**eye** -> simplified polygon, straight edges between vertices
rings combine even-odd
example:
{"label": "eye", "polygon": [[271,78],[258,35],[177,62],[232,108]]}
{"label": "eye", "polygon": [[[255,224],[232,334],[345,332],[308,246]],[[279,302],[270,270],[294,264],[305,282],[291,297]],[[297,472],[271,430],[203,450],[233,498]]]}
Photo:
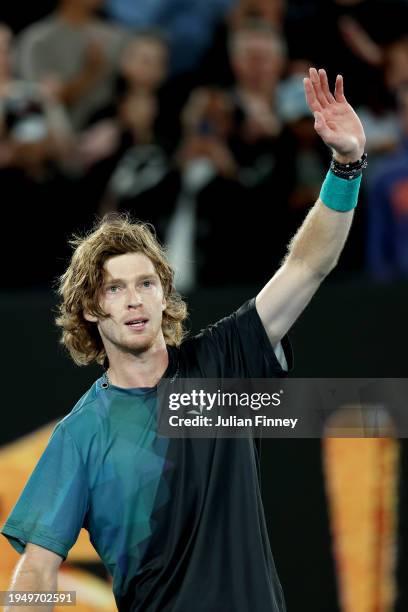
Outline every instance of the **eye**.
{"label": "eye", "polygon": [[108,292],[113,294],[117,293],[120,287],[118,286],[120,285],[110,285],[112,286],[108,286],[107,290]]}
{"label": "eye", "polygon": [[142,287],[148,288],[152,285],[152,281],[150,280],[144,280],[142,284],[144,286]]}

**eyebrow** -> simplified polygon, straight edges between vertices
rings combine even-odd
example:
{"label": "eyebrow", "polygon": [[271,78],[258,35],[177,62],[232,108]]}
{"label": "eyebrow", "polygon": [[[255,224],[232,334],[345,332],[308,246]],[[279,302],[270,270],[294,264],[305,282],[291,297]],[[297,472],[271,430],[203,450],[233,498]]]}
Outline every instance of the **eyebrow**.
{"label": "eyebrow", "polygon": [[[137,281],[142,280],[153,279],[157,279],[159,278],[157,274],[158,273],[145,273],[147,274],[142,274],[137,276],[135,280]],[[124,279],[118,278],[111,278],[113,279],[104,280],[104,285],[106,285],[118,283],[124,283],[128,282]]]}

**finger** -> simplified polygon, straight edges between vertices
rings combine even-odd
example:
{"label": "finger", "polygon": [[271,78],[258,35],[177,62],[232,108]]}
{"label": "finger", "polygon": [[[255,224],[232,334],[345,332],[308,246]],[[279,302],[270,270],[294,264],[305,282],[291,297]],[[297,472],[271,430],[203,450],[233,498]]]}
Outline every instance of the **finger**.
{"label": "finger", "polygon": [[334,97],[330,91],[327,75],[325,70],[320,68],[319,72],[320,82],[322,89],[327,101],[330,103],[336,102]]}
{"label": "finger", "polygon": [[343,79],[342,75],[337,75],[335,87],[335,97],[336,101],[342,103],[346,102],[346,99],[344,95],[344,86]]}
{"label": "finger", "polygon": [[315,68],[310,68],[309,70],[310,78],[316,97],[319,103],[322,108],[323,108],[329,105],[324,94],[321,87],[319,74]]}
{"label": "finger", "polygon": [[318,101],[315,94],[314,89],[309,78],[304,78],[304,86],[307,104],[312,112],[319,111],[321,110],[321,106]]}

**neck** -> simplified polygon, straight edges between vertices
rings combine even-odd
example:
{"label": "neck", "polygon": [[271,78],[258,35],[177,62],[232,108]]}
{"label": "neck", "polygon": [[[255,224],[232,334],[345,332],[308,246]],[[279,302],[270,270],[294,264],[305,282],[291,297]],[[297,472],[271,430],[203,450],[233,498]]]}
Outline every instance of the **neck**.
{"label": "neck", "polygon": [[57,13],[59,16],[61,18],[72,25],[81,25],[88,22],[94,15],[85,7],[80,3],[72,2],[69,0],[61,3],[58,9]]}
{"label": "neck", "polygon": [[157,346],[152,347],[146,351],[138,354],[132,353],[124,353],[117,355],[108,354],[109,363],[108,376],[111,383],[116,386],[124,388],[151,387],[156,386],[165,372],[169,361],[167,349],[164,340]]}

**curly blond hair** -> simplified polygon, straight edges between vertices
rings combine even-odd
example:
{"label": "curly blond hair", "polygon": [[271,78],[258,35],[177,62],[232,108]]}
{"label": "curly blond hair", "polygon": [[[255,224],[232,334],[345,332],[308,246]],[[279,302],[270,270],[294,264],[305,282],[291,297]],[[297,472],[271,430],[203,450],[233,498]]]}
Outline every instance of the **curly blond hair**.
{"label": "curly blond hair", "polygon": [[74,362],[79,365],[86,365],[96,362],[103,365],[106,358],[106,353],[96,325],[84,319],[84,311],[100,318],[106,316],[99,303],[99,296],[103,281],[103,266],[107,259],[113,256],[129,253],[141,253],[147,256],[152,262],[160,279],[167,305],[163,313],[162,330],[167,345],[179,346],[185,334],[183,323],[187,316],[187,305],[174,288],[174,272],[167,261],[165,251],[159,243],[151,225],[138,221],[132,221],[128,215],[110,215],[104,217],[86,236],[74,236],[70,243],[74,250],[69,266],[63,275],[59,278],[58,293],[62,300],[58,308],[57,325],[62,328],[61,342],[68,350]]}

